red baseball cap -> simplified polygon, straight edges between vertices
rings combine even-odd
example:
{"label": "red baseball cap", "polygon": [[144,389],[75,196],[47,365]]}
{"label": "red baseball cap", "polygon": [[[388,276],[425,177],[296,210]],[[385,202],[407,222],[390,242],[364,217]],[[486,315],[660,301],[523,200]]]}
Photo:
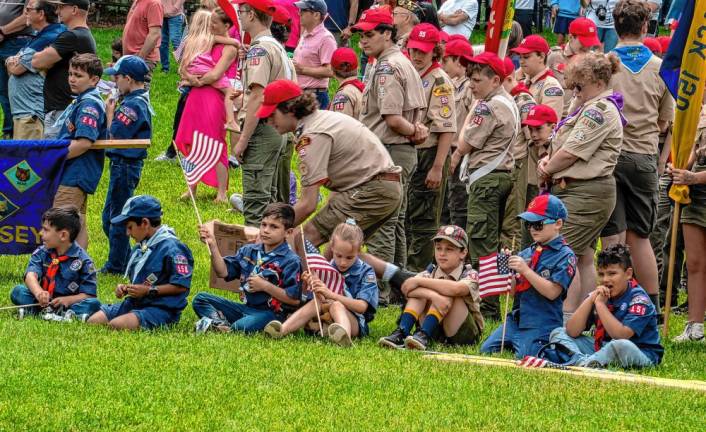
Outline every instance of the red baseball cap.
{"label": "red baseball cap", "polygon": [[440,41],[439,30],[431,24],[427,23],[422,23],[413,27],[406,45],[407,49],[418,49],[426,53],[432,52],[434,48]]}
{"label": "red baseball cap", "polygon": [[374,9],[369,9],[363,12],[360,17],[358,22],[352,27],[352,30],[365,32],[372,30],[376,27],[381,24],[392,26],[393,24],[393,18],[388,8],[376,8]]}
{"label": "red baseball cap", "polygon": [[521,124],[527,126],[532,126],[537,127],[549,123],[557,123],[558,121],[556,113],[552,108],[543,104],[539,104],[532,107],[529,111],[526,118]]}
{"label": "red baseball cap", "polygon": [[274,12],[272,16],[273,18],[273,22],[288,26],[292,25],[291,24],[291,18],[290,14],[284,6],[280,4],[274,4],[274,8],[275,8]]}
{"label": "red baseball cap", "polygon": [[236,4],[245,4],[266,14],[272,16],[275,11],[275,7],[272,0],[234,0],[233,3]]}
{"label": "red baseball cap", "polygon": [[469,61],[473,63],[482,64],[488,65],[503,81],[507,76],[503,60],[494,53],[488,52],[483,52],[471,58]]}
{"label": "red baseball cap", "polygon": [[470,45],[469,39],[464,36],[460,34],[454,34],[448,36],[448,41],[457,40],[461,40],[469,43]]}
{"label": "red baseball cap", "polygon": [[670,45],[672,38],[668,36],[660,36],[656,38],[656,39],[659,43],[661,47],[661,53],[666,54]]}
{"label": "red baseball cap", "polygon": [[545,39],[541,36],[537,35],[530,35],[523,39],[518,47],[516,47],[510,51],[519,54],[527,54],[533,52],[538,52],[546,54],[550,51],[549,45]]}
{"label": "red baseball cap", "polygon": [[601,43],[597,35],[597,28],[595,23],[590,19],[583,17],[579,17],[572,21],[569,26],[569,33],[577,38],[584,47],[589,47],[600,46]]}
{"label": "red baseball cap", "polygon": [[462,61],[462,63],[471,61],[473,52],[472,47],[468,41],[464,40],[455,39],[448,41],[445,48],[444,57],[451,56],[458,56]]}
{"label": "red baseball cap", "polygon": [[515,71],[515,66],[511,58],[506,56],[503,60],[504,68],[506,77],[512,75]]}
{"label": "red baseball cap", "polygon": [[652,53],[657,54],[661,54],[662,52],[662,48],[660,43],[657,38],[649,37],[645,37],[643,40],[643,45],[645,45]]}
{"label": "red baseball cap", "polygon": [[263,93],[263,103],[255,115],[259,118],[266,118],[272,115],[278,104],[302,95],[303,92],[297,83],[293,81],[284,79],[280,79],[272,82],[265,87]]}
{"label": "red baseball cap", "polygon": [[358,66],[358,58],[354,50],[346,47],[342,47],[335,50],[332,55],[331,60],[331,65],[333,69],[340,70],[344,70],[348,71],[357,70]]}

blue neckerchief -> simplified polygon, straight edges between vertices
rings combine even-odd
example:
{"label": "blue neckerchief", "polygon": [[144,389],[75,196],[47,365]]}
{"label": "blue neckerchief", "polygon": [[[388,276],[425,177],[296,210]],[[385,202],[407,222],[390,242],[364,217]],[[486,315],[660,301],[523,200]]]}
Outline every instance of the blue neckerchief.
{"label": "blue neckerchief", "polygon": [[[173,229],[166,225],[162,225],[155,233],[153,236],[140,242],[137,247],[133,249],[126,268],[125,277],[129,278],[130,273],[132,273],[132,278],[136,277],[140,272],[150,256],[154,247],[161,242],[165,240],[177,238]],[[131,280],[134,284],[136,282]]]}
{"label": "blue neckerchief", "polygon": [[641,44],[639,45],[633,45],[617,47],[613,50],[618,56],[627,69],[634,74],[636,74],[643,70],[653,55],[651,51],[646,47]]}
{"label": "blue neckerchief", "polygon": [[56,120],[54,127],[60,127],[72,114],[78,106],[78,101],[80,100],[89,99],[101,106],[103,111],[105,111],[105,104],[103,100],[100,95],[99,91],[95,88],[91,88],[76,97]]}
{"label": "blue neckerchief", "polygon": [[[257,256],[256,263],[248,276],[254,276],[259,275],[263,277],[271,274],[278,278],[278,276],[273,272],[267,272],[267,274],[264,273],[262,267],[263,265],[271,260],[277,255],[276,250],[279,248],[276,248],[270,252],[266,254],[264,258],[262,256],[262,249],[257,249]],[[246,282],[242,285],[242,289],[249,292],[249,285],[246,278]],[[260,246],[264,249],[264,244]]]}

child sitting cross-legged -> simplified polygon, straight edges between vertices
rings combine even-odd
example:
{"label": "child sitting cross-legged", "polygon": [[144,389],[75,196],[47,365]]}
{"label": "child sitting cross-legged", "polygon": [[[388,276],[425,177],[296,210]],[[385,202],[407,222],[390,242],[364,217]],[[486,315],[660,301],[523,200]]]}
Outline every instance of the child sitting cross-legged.
{"label": "child sitting cross-legged", "polygon": [[[323,322],[327,325],[326,333],[333,342],[342,346],[351,346],[353,337],[362,337],[368,334],[368,323],[373,320],[378,302],[378,290],[376,276],[372,267],[361,260],[358,256],[364,238],[363,231],[350,220],[337,226],[332,233],[330,247],[333,257],[332,266],[342,273],[345,283],[345,292],[341,294],[335,293],[311,272],[305,272],[301,279],[311,287],[312,294],[317,296],[319,309]],[[273,338],[279,338],[298,330],[317,320],[316,302],[310,300],[283,323],[276,320],[269,322],[263,331]]]}
{"label": "child sitting cross-legged", "polygon": [[[626,368],[635,368],[656,366],[661,362],[664,350],[661,344],[657,324],[657,312],[647,293],[633,277],[633,270],[629,250],[626,245],[616,244],[603,249],[598,255],[597,262],[598,276],[601,283],[583,302],[567,322],[565,328],[560,327],[551,332],[550,343],[562,345],[573,355],[569,364],[588,367],[601,368],[614,364]],[[583,332],[595,325],[594,337],[582,336]]]}
{"label": "child sitting cross-legged", "polygon": [[[432,340],[457,345],[468,345],[476,343],[482,334],[484,323],[480,310],[480,299],[478,289],[478,273],[464,265],[468,244],[468,238],[462,227],[452,226],[441,226],[433,238],[435,265],[430,265],[427,270],[416,275],[370,255],[366,255],[364,259],[371,264],[383,281],[389,281],[392,286],[399,286],[407,301],[398,322],[398,326],[390,335],[379,340],[379,345],[384,347],[426,350]],[[416,332],[412,335],[412,329],[416,325]]]}

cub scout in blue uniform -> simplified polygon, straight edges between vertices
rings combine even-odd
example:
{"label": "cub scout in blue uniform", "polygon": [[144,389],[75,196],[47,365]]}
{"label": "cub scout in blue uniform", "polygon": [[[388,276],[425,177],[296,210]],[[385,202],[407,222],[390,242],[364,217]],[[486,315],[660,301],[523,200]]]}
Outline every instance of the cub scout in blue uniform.
{"label": "cub scout in blue uniform", "polygon": [[67,309],[64,319],[69,318],[73,313],[83,320],[99,308],[100,304],[96,298],[96,272],[92,261],[87,254],[75,241],[81,226],[78,210],[74,208],[51,208],[42,216],[42,227],[40,232],[43,244],[32,253],[25,275],[25,284],[15,286],[11,293],[11,302],[16,305],[40,304],[21,309],[20,318],[26,313],[35,314],[42,308],[50,308],[55,314]]}
{"label": "cub scout in blue uniform", "polygon": [[[649,367],[658,365],[662,359],[664,350],[661,344],[657,324],[657,312],[647,293],[633,278],[633,270],[628,246],[616,244],[606,248],[599,253],[597,261],[598,273],[601,285],[588,296],[567,322],[565,328],[559,327],[552,332],[550,342],[565,346],[573,355],[570,364],[589,367],[605,367],[611,364],[627,368]],[[580,334],[591,328],[595,324],[594,338]]]}
{"label": "cub scout in blue uniform", "polygon": [[[106,69],[106,74],[113,76],[120,94],[118,101],[112,98],[108,99],[106,106],[107,121],[110,126],[109,135],[111,139],[150,139],[152,135],[152,111],[144,83],[149,70],[144,60],[137,56],[128,55],[120,58],[114,66]],[[105,152],[110,160],[110,181],[102,216],[103,230],[109,240],[108,260],[102,268],[102,272],[124,274],[130,252],[129,239],[124,224],[111,224],[111,219],[119,215],[125,203],[132,195],[139,182],[144,160],[147,155],[147,149],[110,149]]]}
{"label": "cub scout in blue uniform", "polygon": [[115,224],[124,223],[128,233],[136,242],[130,257],[125,275],[131,283],[117,285],[115,292],[117,298],[128,297],[120,303],[101,306],[101,310],[89,318],[89,323],[100,324],[107,324],[114,329],[152,329],[179,322],[182,310],[186,307],[192,278],[193,258],[190,249],[177,238],[171,228],[161,224],[162,211],[160,202],[154,197],[147,195],[137,195],[126,202],[120,215],[110,221]]}
{"label": "cub scout in blue uniform", "polygon": [[96,140],[106,138],[106,119],[104,102],[95,88],[103,72],[102,64],[94,54],[78,54],[71,59],[68,79],[71,90],[77,97],[56,121],[62,124],[58,139],[71,141],[63,174],[52,206],[57,207],[75,206],[81,212],[81,229],[76,241],[81,247],[86,248],[88,241],[85,218],[87,203],[87,195],[95,193],[103,170],[104,150],[89,150]]}
{"label": "cub scout in blue uniform", "polygon": [[[343,294],[335,293],[313,273],[305,272],[301,279],[310,286],[314,294],[318,296],[319,313],[329,339],[340,346],[352,346],[352,337],[366,336],[369,332],[368,323],[373,320],[378,304],[378,294],[377,279],[373,268],[358,257],[364,238],[364,233],[352,219],[337,226],[332,233],[330,247],[333,257],[332,266],[342,274],[345,282],[345,290]],[[294,313],[283,323],[276,320],[269,322],[263,331],[273,338],[280,338],[304,327],[310,322],[318,333],[316,302],[310,301]]]}
{"label": "cub scout in blue uniform", "polygon": [[[460,226],[441,226],[433,238],[434,246],[434,257],[437,264],[429,266],[426,271],[418,274],[403,270],[392,264],[382,262],[374,257],[368,256],[364,257],[374,268],[383,281],[389,281],[394,288],[400,289],[407,299],[403,312],[399,319],[397,329],[389,336],[381,338],[378,343],[383,347],[425,350],[432,339],[455,345],[468,345],[476,343],[482,334],[484,323],[480,310],[480,300],[478,288],[478,273],[463,264],[468,250],[468,238],[466,233]],[[410,336],[413,326],[416,326],[416,332]]]}
{"label": "cub scout in blue uniform", "polygon": [[481,353],[490,353],[500,351],[503,344],[513,350],[519,359],[527,355],[536,356],[540,348],[548,342],[551,330],[563,324],[562,304],[576,271],[576,258],[574,253],[566,243],[560,233],[563,223],[567,216],[567,210],[559,198],[549,194],[538,196],[530,202],[526,212],[522,213],[517,217],[523,219],[535,243],[509,259],[509,267],[518,274],[513,286],[515,297],[512,310],[507,316],[505,339],[502,338],[503,329],[500,325],[481,346]]}
{"label": "cub scout in blue uniform", "polygon": [[245,303],[237,303],[209,293],[201,292],[192,300],[192,307],[200,319],[196,324],[196,332],[200,334],[212,328],[222,331],[233,331],[255,332],[260,331],[272,320],[283,320],[298,307],[301,299],[300,274],[300,258],[290,248],[285,238],[291,234],[294,220],[294,210],[290,205],[282,203],[273,203],[266,207],[260,225],[260,243],[248,244],[241,247],[235,255],[222,257],[218,249],[212,232],[205,226],[200,227],[201,239],[208,245],[211,252],[211,265],[217,275],[228,282],[240,278],[240,285],[245,297]]}

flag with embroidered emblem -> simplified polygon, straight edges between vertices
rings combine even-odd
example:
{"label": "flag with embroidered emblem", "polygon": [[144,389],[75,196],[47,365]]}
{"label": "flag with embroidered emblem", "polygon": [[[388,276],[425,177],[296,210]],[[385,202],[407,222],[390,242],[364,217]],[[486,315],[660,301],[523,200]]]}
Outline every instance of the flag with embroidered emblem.
{"label": "flag with embroidered emblem", "polygon": [[208,136],[198,131],[194,131],[191,149],[188,155],[181,159],[181,165],[186,177],[187,183],[192,186],[198,183],[204,175],[215,166],[219,159],[223,149],[224,143]]}
{"label": "flag with embroidered emblem", "polygon": [[479,293],[481,298],[492,296],[496,296],[509,293],[511,286],[511,273],[508,263],[509,259],[509,255],[502,253],[495,253],[479,258]]}
{"label": "flag with embroidered emblem", "polygon": [[313,244],[307,240],[305,243],[306,257],[309,271],[314,274],[327,286],[330,291],[340,295],[344,295],[345,283],[343,276],[335,267],[320,254],[318,249]]}

